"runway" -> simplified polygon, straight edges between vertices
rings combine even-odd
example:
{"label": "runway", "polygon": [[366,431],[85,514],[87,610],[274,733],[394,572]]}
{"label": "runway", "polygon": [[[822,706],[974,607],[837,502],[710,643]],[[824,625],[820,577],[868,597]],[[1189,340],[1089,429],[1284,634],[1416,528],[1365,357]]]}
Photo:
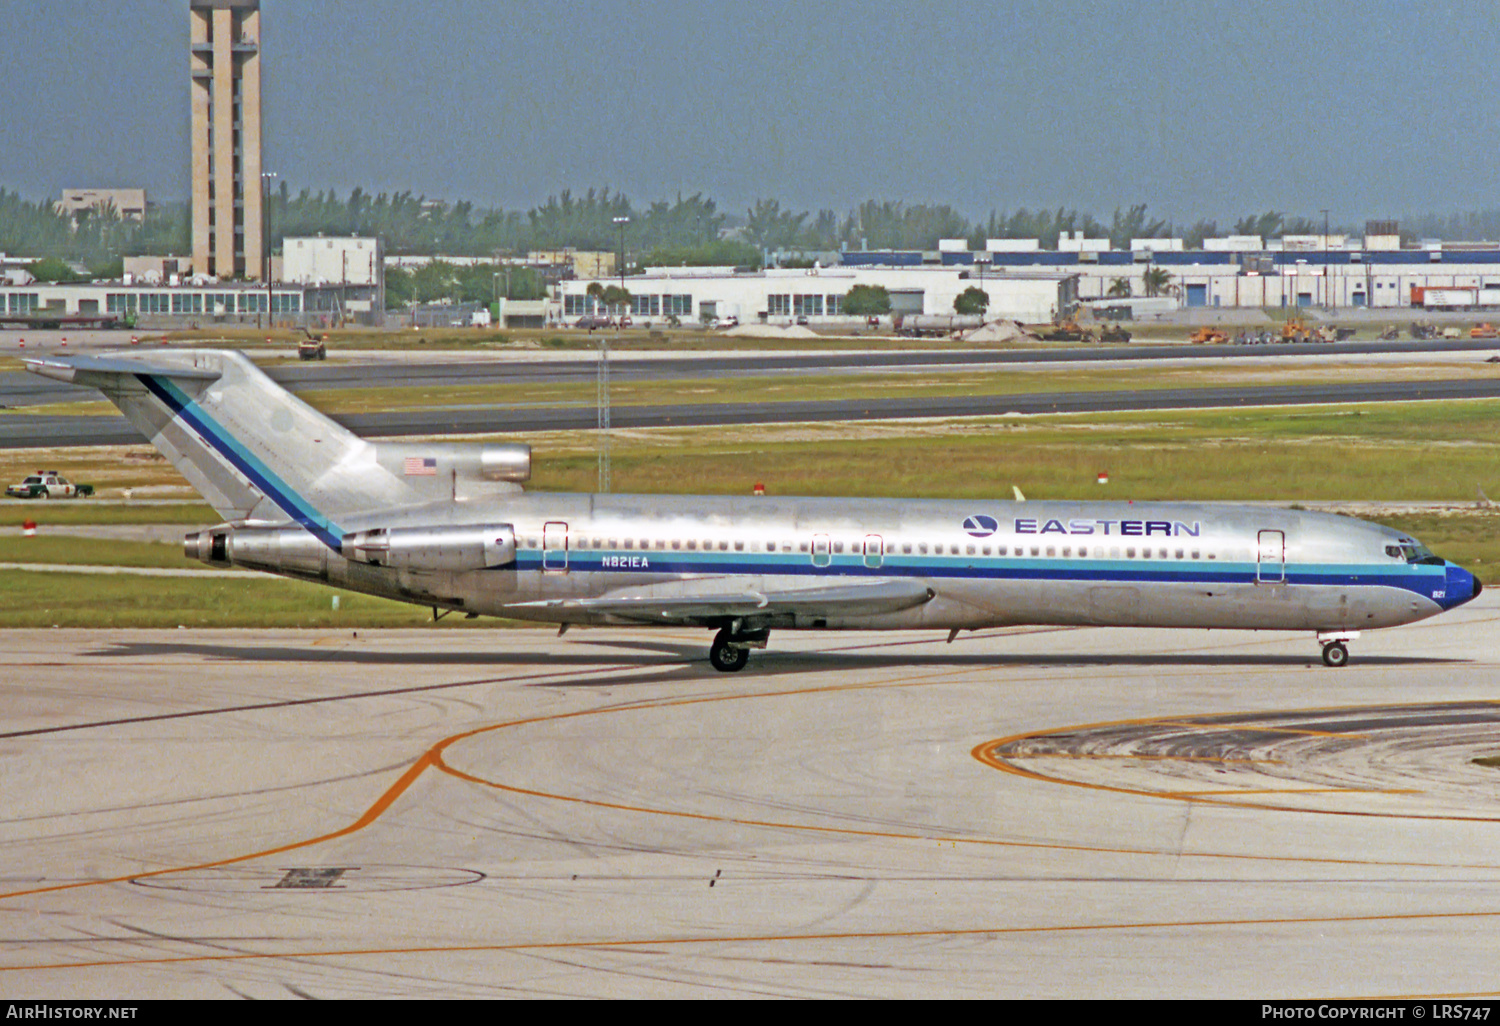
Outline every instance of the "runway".
{"label": "runway", "polygon": [[[711,403],[612,407],[612,425],[616,428],[669,427],[908,419],[937,419],[1015,415],[1467,399],[1500,398],[1500,379],[1336,383],[1332,384],[1040,393],[1005,395],[785,402]],[[593,406],[561,407],[474,406],[427,410],[399,410],[365,414],[335,414],[332,419],[365,438],[487,434],[518,435],[534,431],[585,430],[597,427],[597,412]],[[146,441],[122,416],[0,414],[0,448],[66,447],[137,444]]]}
{"label": "runway", "polygon": [[[830,374],[895,374],[992,369],[1030,365],[1052,366],[1178,362],[1260,361],[1290,358],[1334,359],[1500,353],[1500,339],[1404,340],[1386,342],[1296,343],[1248,346],[1137,345],[1058,346],[1030,349],[804,351],[643,353],[617,349],[610,358],[610,376],[617,382]],[[335,389],[524,384],[594,384],[598,358],[595,351],[547,352],[490,350],[477,352],[373,350],[339,355],[330,362],[267,366],[268,375],[292,392]],[[94,399],[98,393],[19,371],[0,371],[0,408]],[[14,355],[68,355],[69,349],[33,342],[33,348]],[[870,345],[891,346],[892,339],[871,339]],[[106,340],[104,348],[118,348],[120,340]]]}
{"label": "runway", "polygon": [[1324,669],[1311,636],[1202,631],[1013,629],[961,636],[778,633],[738,676],[708,669],[705,631],[476,631],[0,631],[6,690],[0,761],[9,785],[0,838],[0,991],[13,998],[489,996],[898,996],[1315,998],[1495,994],[1495,926],[1500,917],[1500,771],[1470,760],[1500,753],[1498,597],[1490,594],[1435,621],[1362,637],[1348,669]]}

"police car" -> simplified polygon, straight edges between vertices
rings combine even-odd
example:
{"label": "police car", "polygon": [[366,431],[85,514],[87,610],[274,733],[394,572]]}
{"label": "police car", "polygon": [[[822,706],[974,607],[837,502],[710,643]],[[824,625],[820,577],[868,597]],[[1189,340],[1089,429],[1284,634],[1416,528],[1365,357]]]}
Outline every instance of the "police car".
{"label": "police car", "polygon": [[53,470],[38,471],[25,478],[22,483],[8,486],[6,490],[7,497],[30,499],[35,498],[73,498],[91,496],[94,490],[91,484],[73,484]]}

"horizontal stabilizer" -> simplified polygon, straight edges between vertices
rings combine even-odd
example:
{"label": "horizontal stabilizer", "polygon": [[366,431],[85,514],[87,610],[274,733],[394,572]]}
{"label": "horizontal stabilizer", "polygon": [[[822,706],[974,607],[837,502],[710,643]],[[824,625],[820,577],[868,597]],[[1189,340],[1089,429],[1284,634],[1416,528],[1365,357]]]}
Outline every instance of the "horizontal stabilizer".
{"label": "horizontal stabilizer", "polygon": [[145,374],[183,380],[214,381],[223,375],[221,369],[193,366],[180,366],[158,361],[96,357],[72,357],[65,359],[39,358],[24,360],[28,370],[39,375],[72,384],[97,386],[94,376],[136,375]]}
{"label": "horizontal stabilizer", "polygon": [[751,590],[728,590],[723,579],[709,579],[650,589],[638,593],[620,592],[597,598],[565,599],[521,604],[521,608],[606,615],[643,623],[695,623],[716,621],[729,617],[784,616],[838,618],[894,612],[926,603],[933,594],[923,583],[906,579],[884,579],[828,587]]}

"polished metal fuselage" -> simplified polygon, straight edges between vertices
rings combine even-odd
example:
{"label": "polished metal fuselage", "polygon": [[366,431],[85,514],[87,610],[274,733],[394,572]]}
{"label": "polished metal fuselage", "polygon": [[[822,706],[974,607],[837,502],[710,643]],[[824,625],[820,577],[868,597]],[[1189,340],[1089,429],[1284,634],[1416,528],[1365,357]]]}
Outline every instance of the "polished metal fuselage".
{"label": "polished metal fuselage", "polygon": [[761,626],[802,629],[965,629],[1020,624],[1099,625],[1351,631],[1403,624],[1437,614],[1461,597],[1467,574],[1452,565],[1415,564],[1386,554],[1400,532],[1343,516],[1259,506],[1194,504],[804,499],[524,493],[495,500],[433,504],[345,519],[344,530],[479,524],[509,524],[515,535],[515,561],[504,566],[460,572],[369,566],[308,548],[315,565],[291,572],[373,594],[481,614],[574,623],[629,622],[560,601],[621,594],[666,598],[713,589],[771,592],[837,583],[907,578],[925,582],[932,600],[892,613],[772,618]]}

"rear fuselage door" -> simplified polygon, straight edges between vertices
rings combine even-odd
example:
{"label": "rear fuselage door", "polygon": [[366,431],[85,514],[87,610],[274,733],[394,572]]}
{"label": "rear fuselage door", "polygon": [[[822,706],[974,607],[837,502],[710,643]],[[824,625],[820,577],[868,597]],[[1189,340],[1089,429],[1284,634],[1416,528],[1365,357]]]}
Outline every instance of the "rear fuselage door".
{"label": "rear fuselage door", "polygon": [[1257,568],[1257,583],[1281,583],[1285,581],[1285,541],[1284,532],[1277,530],[1263,530],[1258,533]]}
{"label": "rear fuselage door", "polygon": [[545,571],[566,572],[568,568],[568,524],[564,522],[548,522],[543,526],[542,569]]}

